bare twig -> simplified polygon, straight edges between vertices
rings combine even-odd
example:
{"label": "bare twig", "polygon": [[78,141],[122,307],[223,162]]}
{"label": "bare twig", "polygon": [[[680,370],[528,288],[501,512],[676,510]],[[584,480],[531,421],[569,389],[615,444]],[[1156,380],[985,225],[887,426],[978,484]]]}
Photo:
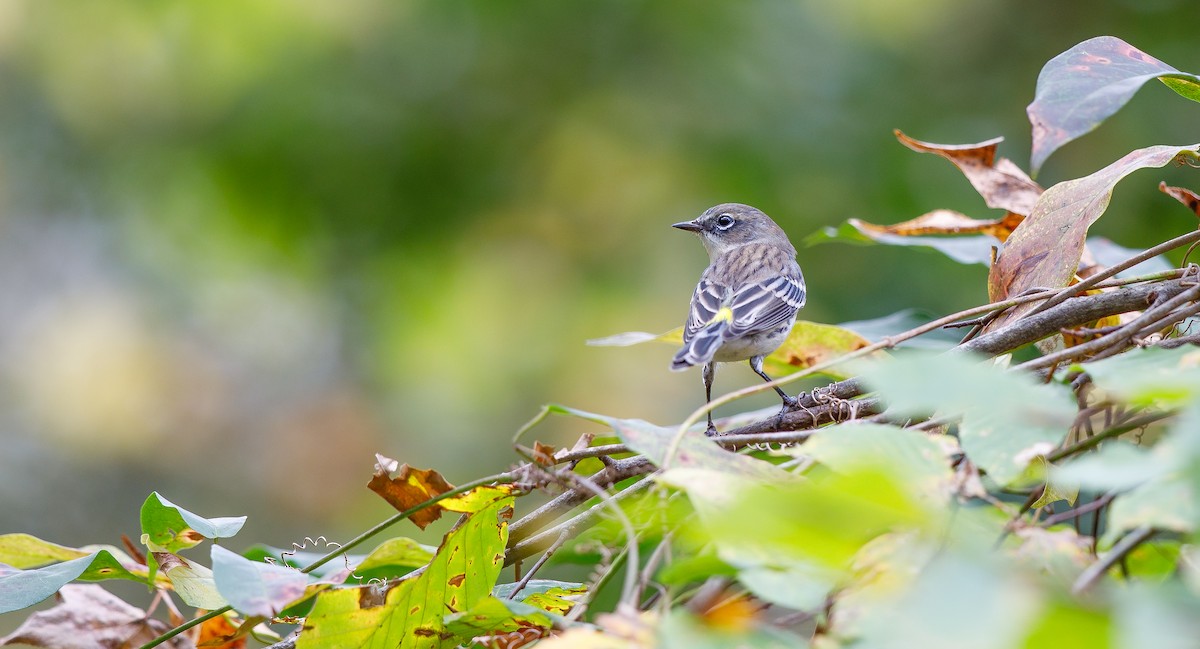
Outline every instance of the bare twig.
{"label": "bare twig", "polygon": [[1089,513],[1102,509],[1116,497],[1116,492],[1108,492],[1093,501],[1070,510],[1049,516],[1039,524],[1044,527],[1050,527],[1068,520],[1075,520]]}
{"label": "bare twig", "polygon": [[1100,272],[1076,284],[1064,289],[1030,312],[1027,317],[1049,309],[1060,304],[1070,297],[1088,289],[1097,287],[1105,280],[1121,272],[1166,252],[1200,240],[1200,230],[1190,232],[1157,245]]}
{"label": "bare twig", "polygon": [[1141,526],[1131,531],[1118,542],[1113,548],[1097,561],[1090,565],[1081,573],[1072,586],[1072,595],[1079,595],[1086,591],[1100,579],[1108,570],[1119,562],[1135,548],[1153,536],[1154,530],[1148,526]]}

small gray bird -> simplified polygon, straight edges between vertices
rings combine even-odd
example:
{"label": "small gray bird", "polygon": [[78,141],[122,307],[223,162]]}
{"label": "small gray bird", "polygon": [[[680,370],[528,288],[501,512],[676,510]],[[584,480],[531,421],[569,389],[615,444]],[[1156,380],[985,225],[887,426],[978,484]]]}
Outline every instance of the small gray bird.
{"label": "small gray bird", "polygon": [[[694,232],[699,236],[710,257],[710,264],[703,273],[691,301],[690,312],[683,334],[683,345],[672,360],[671,369],[678,371],[701,364],[707,404],[710,400],[715,363],[748,360],[752,369],[767,382],[772,380],[762,369],[763,359],[785,341],[794,325],[798,311],[806,302],[806,289],[801,270],[795,259],[796,251],[783,230],[763,212],[747,204],[727,203],[710,208],[694,220],[672,224],[676,228]],[[798,401],[776,386],[785,408],[796,408]],[[717,434],[710,410],[706,435]]]}

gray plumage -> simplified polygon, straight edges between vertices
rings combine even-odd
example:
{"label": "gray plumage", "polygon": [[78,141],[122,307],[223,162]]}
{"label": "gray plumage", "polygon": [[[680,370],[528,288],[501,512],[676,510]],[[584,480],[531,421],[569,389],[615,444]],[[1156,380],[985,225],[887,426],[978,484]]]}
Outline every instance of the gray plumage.
{"label": "gray plumage", "polygon": [[[684,344],[672,360],[671,368],[676,371],[702,364],[707,396],[710,400],[713,363],[748,360],[752,368],[767,381],[771,379],[761,369],[763,357],[777,349],[786,339],[794,324],[798,310],[805,304],[806,292],[802,271],[795,260],[796,251],[781,228],[762,212],[748,205],[729,203],[711,208],[692,221],[673,224],[678,228],[694,232],[700,237],[711,259],[694,292],[683,334]],[[786,406],[794,405],[795,400],[776,388]],[[715,433],[709,414],[709,434]]]}

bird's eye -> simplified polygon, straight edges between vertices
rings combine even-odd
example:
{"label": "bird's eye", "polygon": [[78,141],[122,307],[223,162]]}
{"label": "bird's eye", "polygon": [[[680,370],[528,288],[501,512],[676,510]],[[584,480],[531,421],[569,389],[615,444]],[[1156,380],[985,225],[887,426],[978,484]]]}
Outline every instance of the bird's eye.
{"label": "bird's eye", "polygon": [[733,226],[736,220],[731,216],[727,214],[721,214],[716,220],[717,227],[722,230],[726,230]]}

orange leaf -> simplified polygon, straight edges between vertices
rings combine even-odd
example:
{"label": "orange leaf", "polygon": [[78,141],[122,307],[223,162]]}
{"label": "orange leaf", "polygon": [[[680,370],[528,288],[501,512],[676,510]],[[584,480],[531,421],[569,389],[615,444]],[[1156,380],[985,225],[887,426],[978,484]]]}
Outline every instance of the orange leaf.
{"label": "orange leaf", "polygon": [[1006,158],[996,158],[996,147],[1004,138],[996,138],[975,144],[957,145],[947,145],[924,142],[910,138],[897,129],[894,133],[901,143],[913,150],[938,155],[948,160],[961,170],[989,207],[1001,209],[1020,215],[1028,215],[1044,190],[1015,164]]}
{"label": "orange leaf", "polygon": [[[368,485],[370,489],[382,497],[398,511],[404,511],[454,488],[436,470],[427,470],[415,469],[406,464],[400,464],[395,460],[377,454],[376,470]],[[441,516],[442,508],[430,507],[414,513],[409,519],[422,530]]]}
{"label": "orange leaf", "polygon": [[246,636],[254,625],[238,624],[227,615],[219,615],[202,623],[195,641],[197,647],[203,647],[213,649],[244,649],[247,643]]}
{"label": "orange leaf", "polygon": [[974,219],[956,211],[944,209],[938,209],[904,222],[890,225],[878,225],[852,218],[846,221],[865,236],[878,240],[878,235],[888,234],[902,236],[984,234],[993,236],[1003,242],[1023,219],[1022,215],[1011,212],[1001,219],[989,220]]}

